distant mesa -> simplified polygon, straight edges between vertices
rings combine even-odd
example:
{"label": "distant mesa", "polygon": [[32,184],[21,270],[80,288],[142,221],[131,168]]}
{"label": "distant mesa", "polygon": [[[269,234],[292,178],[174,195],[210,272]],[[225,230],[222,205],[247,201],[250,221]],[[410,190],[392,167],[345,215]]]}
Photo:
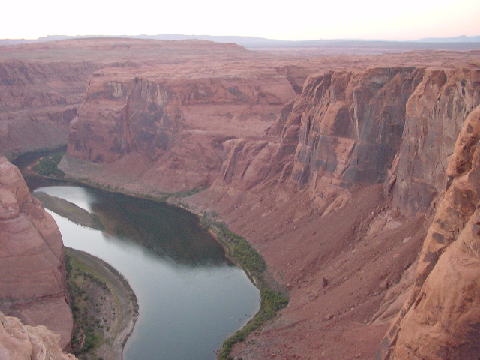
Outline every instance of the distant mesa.
{"label": "distant mesa", "polygon": [[431,37],[414,40],[408,40],[402,41],[375,39],[371,40],[349,39],[329,39],[307,40],[281,40],[259,37],[237,36],[192,35],[184,34],[161,34],[153,35],[141,34],[139,35],[78,35],[74,36],[62,35],[50,35],[31,40],[23,39],[0,39],[0,45],[9,45],[23,43],[28,43],[43,42],[89,38],[128,38],[158,40],[206,40],[221,43],[235,43],[247,48],[306,47],[336,47],[345,48],[354,46],[359,47],[372,47],[403,48],[415,50],[422,49],[435,49],[442,45],[441,48],[462,49],[469,46],[474,46],[475,49],[480,48],[480,36],[467,36],[463,35],[454,37]]}

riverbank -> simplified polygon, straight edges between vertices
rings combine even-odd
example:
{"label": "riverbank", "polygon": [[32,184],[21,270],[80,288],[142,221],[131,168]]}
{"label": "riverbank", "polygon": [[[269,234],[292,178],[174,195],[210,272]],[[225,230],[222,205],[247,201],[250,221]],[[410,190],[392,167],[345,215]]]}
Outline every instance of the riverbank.
{"label": "riverbank", "polygon": [[71,298],[71,305],[75,321],[74,333],[72,340],[72,348],[77,357],[81,360],[115,360],[122,359],[123,348],[129,336],[132,332],[139,314],[137,300],[135,294],[123,276],[106,262],[94,256],[82,251],[66,248],[65,250],[67,267],[67,281]]}
{"label": "riverbank", "polygon": [[280,310],[287,306],[289,300],[287,290],[279,285],[267,271],[266,263],[260,254],[249,244],[247,240],[229,230],[227,225],[216,218],[215,214],[197,211],[189,207],[182,199],[197,193],[204,189],[195,189],[179,193],[162,193],[158,196],[129,191],[117,186],[111,186],[84,179],[77,179],[66,176],[65,179],[77,183],[111,192],[158,202],[164,202],[184,209],[197,216],[202,226],[208,230],[212,236],[223,248],[228,259],[239,267],[243,269],[252,282],[260,291],[260,309],[245,325],[226,339],[218,350],[217,355],[217,360],[228,360],[233,359],[230,355],[234,345],[244,341],[248,335],[259,329],[275,317]]}
{"label": "riverbank", "polygon": [[67,175],[62,180],[103,190],[158,202],[168,203],[186,210],[196,215],[202,225],[210,232],[212,236],[224,249],[226,255],[234,264],[243,269],[252,282],[260,291],[260,309],[245,325],[226,339],[217,353],[217,358],[221,360],[231,359],[230,354],[233,347],[236,343],[243,342],[249,334],[259,329],[276,316],[278,312],[288,304],[288,295],[285,289],[281,288],[268,273],[265,262],[259,253],[249,244],[247,240],[229,230],[225,223],[221,222],[213,215],[191,209],[182,199],[202,191],[202,188],[178,193],[160,193],[153,195],[129,191],[118,186],[113,186],[102,183],[97,183],[87,179],[72,178]]}
{"label": "riverbank", "polygon": [[250,333],[254,332],[264,325],[270,320],[274,318],[281,309],[288,305],[288,293],[278,285],[268,273],[265,261],[257,251],[242,237],[230,231],[226,225],[222,222],[218,221],[208,213],[204,212],[201,218],[201,223],[211,232],[213,237],[220,243],[225,250],[227,257],[234,263],[245,271],[251,280],[260,291],[260,309],[243,327],[226,339],[219,350],[217,359],[222,360],[228,360],[232,359],[230,354],[234,345],[244,341]]}

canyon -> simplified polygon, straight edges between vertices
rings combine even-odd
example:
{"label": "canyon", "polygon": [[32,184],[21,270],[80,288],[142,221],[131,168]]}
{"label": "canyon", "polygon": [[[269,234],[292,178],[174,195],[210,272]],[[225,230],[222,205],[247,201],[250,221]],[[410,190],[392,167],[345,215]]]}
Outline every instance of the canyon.
{"label": "canyon", "polygon": [[[232,356],[237,359],[477,359],[479,350],[478,325],[480,316],[478,186],[480,123],[480,52],[426,51],[364,56],[288,56],[249,51],[233,44],[216,44],[205,41],[155,41],[124,39],[87,39],[2,47],[0,58],[1,99],[0,152],[8,155],[69,144],[60,166],[67,176],[119,191],[157,197],[175,193],[183,207],[220,217],[235,232],[245,237],[264,258],[270,275],[289,293],[290,303],[276,318],[233,348]],[[1,199],[6,222],[29,221],[43,239],[55,237],[54,250],[44,264],[56,269],[55,283],[36,271],[42,294],[15,294],[30,287],[5,283],[1,304],[14,299],[56,294],[55,301],[69,314],[61,281],[62,263],[59,238],[52,223],[18,179],[18,172],[2,159],[9,176],[0,182],[6,189]],[[2,239],[25,238],[20,225]],[[20,266],[9,266],[12,276],[27,280]],[[47,328],[65,334],[69,331],[46,322]],[[17,316],[10,307],[3,305],[0,311]],[[18,311],[18,316],[26,323],[35,321]]]}
{"label": "canyon", "polygon": [[61,235],[53,218],[47,213],[36,199],[32,197],[26,184],[19,170],[4,157],[0,157],[0,191],[1,195],[0,204],[0,219],[1,261],[0,265],[2,276],[0,283],[0,310],[5,313],[19,318],[23,323],[34,326],[43,325],[60,336],[61,349],[67,347],[70,342],[73,324],[72,314],[68,302],[68,294],[66,289],[64,256]]}

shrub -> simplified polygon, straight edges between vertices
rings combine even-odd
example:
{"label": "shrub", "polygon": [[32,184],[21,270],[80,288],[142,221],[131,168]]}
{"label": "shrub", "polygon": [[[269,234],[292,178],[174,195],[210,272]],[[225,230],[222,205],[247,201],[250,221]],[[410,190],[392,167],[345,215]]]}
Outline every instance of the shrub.
{"label": "shrub", "polygon": [[201,225],[214,231],[218,240],[223,244],[227,252],[235,261],[240,266],[253,278],[257,286],[260,290],[260,309],[250,321],[243,327],[225,340],[218,355],[218,359],[223,360],[231,360],[230,353],[234,344],[245,340],[249,334],[258,329],[267,321],[275,317],[278,311],[285,307],[288,303],[288,298],[283,294],[270,288],[263,276],[266,269],[266,264],[264,260],[252,246],[242,237],[229,230],[225,223],[214,220],[218,215],[207,212],[203,212],[201,219]]}
{"label": "shrub", "polygon": [[51,155],[46,156],[41,158],[38,162],[33,168],[34,171],[43,176],[47,176],[64,177],[65,174],[59,168],[58,170],[58,165],[64,153],[62,152],[58,152]]}

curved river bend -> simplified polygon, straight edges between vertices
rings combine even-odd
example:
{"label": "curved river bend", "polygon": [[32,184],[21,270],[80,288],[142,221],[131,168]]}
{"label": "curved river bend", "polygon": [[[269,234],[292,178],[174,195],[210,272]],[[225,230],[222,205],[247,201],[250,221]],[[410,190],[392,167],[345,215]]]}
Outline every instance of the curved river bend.
{"label": "curved river bend", "polygon": [[139,306],[139,317],[134,330],[125,347],[124,356],[125,360],[211,360],[215,358],[215,351],[230,334],[241,327],[259,310],[259,293],[242,270],[232,264],[225,258],[224,251],[198,223],[198,219],[186,211],[167,205],[79,186],[48,186],[35,189],[66,200],[98,216],[104,227],[103,231],[80,226],[61,216],[52,213],[60,229],[66,246],[85,251],[103,259],[123,274],[136,294]]}

